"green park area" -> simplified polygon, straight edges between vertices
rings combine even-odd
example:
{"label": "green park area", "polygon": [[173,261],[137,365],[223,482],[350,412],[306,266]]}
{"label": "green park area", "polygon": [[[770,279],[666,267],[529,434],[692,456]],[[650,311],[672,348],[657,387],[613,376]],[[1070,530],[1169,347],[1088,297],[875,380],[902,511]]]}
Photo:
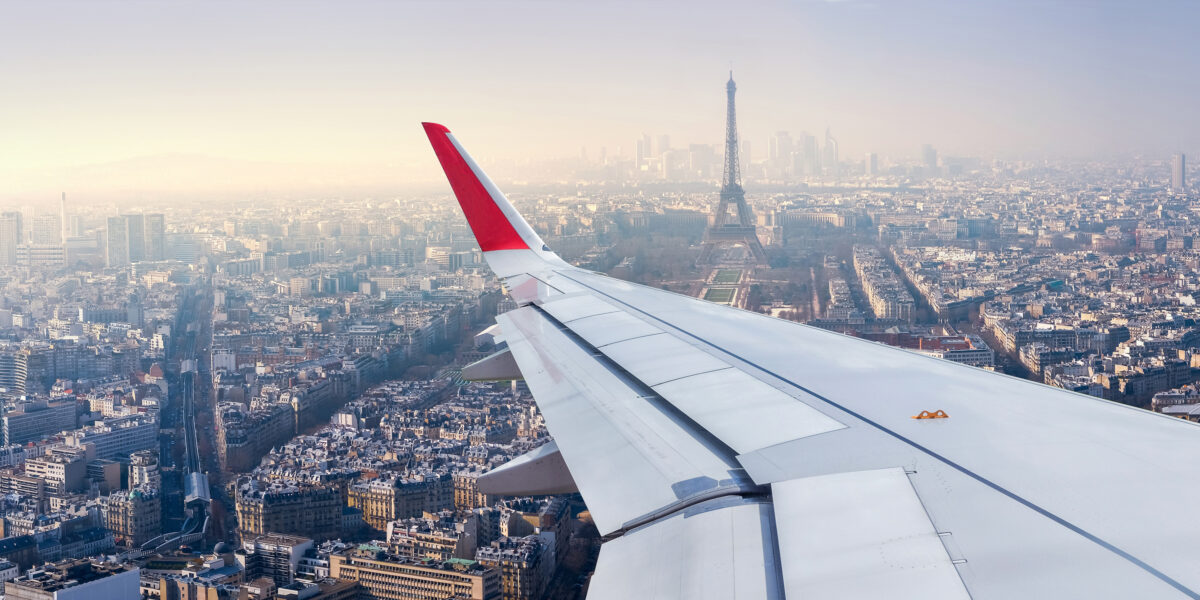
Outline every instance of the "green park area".
{"label": "green park area", "polygon": [[734,297],[735,291],[734,289],[726,288],[709,288],[704,295],[704,299],[710,301],[720,303],[730,303]]}
{"label": "green park area", "polygon": [[713,279],[713,284],[725,284],[723,285],[735,284],[739,282],[741,278],[741,270],[735,269],[719,269]]}

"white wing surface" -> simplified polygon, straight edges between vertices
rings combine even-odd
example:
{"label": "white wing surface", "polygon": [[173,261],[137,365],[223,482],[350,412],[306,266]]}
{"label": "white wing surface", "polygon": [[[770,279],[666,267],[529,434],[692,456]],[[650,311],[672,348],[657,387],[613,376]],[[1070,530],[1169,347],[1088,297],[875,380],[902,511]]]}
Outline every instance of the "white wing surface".
{"label": "white wing surface", "polygon": [[[605,538],[589,598],[1200,598],[1200,524],[1183,509],[1200,496],[1200,471],[1189,459],[1200,454],[1200,428],[1192,423],[1050,387],[615,279],[569,266],[549,250],[443,126],[424,126],[489,264],[521,307],[498,318],[510,351],[538,404],[573,480]],[[950,418],[917,420],[912,416],[942,409]]]}

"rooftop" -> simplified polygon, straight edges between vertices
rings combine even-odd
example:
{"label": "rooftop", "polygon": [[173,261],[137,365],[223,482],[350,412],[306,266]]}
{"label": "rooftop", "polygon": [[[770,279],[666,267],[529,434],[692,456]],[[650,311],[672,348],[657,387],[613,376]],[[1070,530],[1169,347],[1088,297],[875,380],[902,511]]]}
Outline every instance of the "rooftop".
{"label": "rooftop", "polygon": [[16,586],[53,592],[87,583],[131,570],[131,566],[96,562],[86,559],[71,559],[29,570],[25,575],[6,583],[10,586]]}

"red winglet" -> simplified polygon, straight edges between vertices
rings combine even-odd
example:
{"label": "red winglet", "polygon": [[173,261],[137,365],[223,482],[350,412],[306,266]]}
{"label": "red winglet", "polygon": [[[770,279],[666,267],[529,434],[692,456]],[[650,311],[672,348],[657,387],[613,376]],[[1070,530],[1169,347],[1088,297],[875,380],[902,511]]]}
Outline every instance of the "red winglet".
{"label": "red winglet", "polygon": [[528,245],[499,206],[499,202],[508,202],[503,197],[494,198],[472,167],[473,163],[452,141],[449,130],[440,124],[426,122],[422,124],[452,188],[482,251],[486,252],[498,250],[528,249]]}

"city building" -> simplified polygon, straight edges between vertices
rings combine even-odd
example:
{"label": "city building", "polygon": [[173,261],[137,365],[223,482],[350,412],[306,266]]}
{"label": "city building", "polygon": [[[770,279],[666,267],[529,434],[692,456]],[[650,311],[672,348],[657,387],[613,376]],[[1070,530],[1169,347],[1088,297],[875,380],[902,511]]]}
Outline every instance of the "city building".
{"label": "city building", "polygon": [[553,545],[546,542],[546,536],[530,535],[520,538],[503,538],[477,550],[476,559],[480,564],[498,569],[501,574],[502,600],[539,600],[547,588],[555,566],[555,555]]}
{"label": "city building", "polygon": [[1171,169],[1171,175],[1170,188],[1173,193],[1186,193],[1186,156],[1182,153],[1172,156]]}
{"label": "city building", "polygon": [[32,221],[31,243],[35,246],[61,246],[63,242],[62,233],[62,225],[60,216],[55,214],[41,214],[34,217]]}
{"label": "city building", "polygon": [[73,398],[57,400],[41,400],[20,404],[16,409],[6,412],[0,419],[3,435],[3,440],[5,445],[21,444],[65,431],[69,431],[77,428],[77,405]]}
{"label": "city building", "polygon": [[264,535],[257,535],[247,539],[243,539],[241,548],[235,553],[235,559],[241,564],[247,579],[251,580],[263,577],[271,579],[280,587],[291,583],[295,580],[300,564],[306,553],[314,547],[313,539],[298,536],[272,533]]}
{"label": "city building", "polygon": [[159,457],[156,449],[133,452],[130,456],[128,475],[128,484],[130,488],[145,486],[156,488],[161,487],[161,473],[159,469]]}
{"label": "city building", "polygon": [[139,547],[145,542],[161,534],[162,499],[157,489],[147,487],[138,487],[128,491],[118,489],[100,498],[103,526],[112,532],[117,542],[129,547]]}
{"label": "city building", "polygon": [[18,212],[2,212],[0,216],[0,265],[17,265],[17,248],[24,242],[22,222],[22,215]]}
{"label": "city building", "polygon": [[0,393],[24,395],[26,391],[26,382],[28,377],[27,354],[17,347],[7,346],[0,348]]}
{"label": "city building", "polygon": [[133,599],[139,598],[140,578],[138,568],[120,564],[101,563],[85,559],[62,561],[31,570],[23,575],[5,583],[4,590],[6,600],[68,600]]}
{"label": "city building", "polygon": [[366,523],[374,529],[383,531],[392,520],[420,516],[427,511],[432,512],[453,506],[453,483],[450,477],[430,474],[426,476],[416,476],[386,480],[378,479],[357,483],[348,489],[348,505],[361,510]]}
{"label": "city building", "polygon": [[166,247],[165,219],[163,214],[158,213],[144,215],[145,235],[145,254],[146,260],[155,261],[167,260]]}
{"label": "city building", "polygon": [[157,417],[153,414],[136,414],[126,417],[108,419],[95,425],[68,432],[64,437],[66,445],[81,448],[89,444],[94,445],[96,457],[105,459],[124,458],[138,451],[157,447],[159,428]]}
{"label": "city building", "polygon": [[915,317],[916,305],[915,300],[877,248],[866,246],[854,246],[853,259],[855,271],[861,281],[862,288],[874,314],[875,318],[911,322]]}
{"label": "city building", "polygon": [[58,494],[75,493],[83,491],[87,467],[86,458],[79,456],[72,456],[60,453],[56,453],[30,459],[25,462],[25,476],[45,480],[47,491]]}
{"label": "city building", "polygon": [[217,408],[217,449],[219,458],[224,469],[235,473],[248,471],[258,464],[262,457],[273,448],[287,442],[295,432],[295,413],[292,404],[284,402],[261,402],[249,407],[239,402],[221,402]]}
{"label": "city building", "polygon": [[126,239],[126,251],[129,262],[139,262],[146,259],[146,224],[145,215],[141,214],[125,214],[118,217],[125,221]]}
{"label": "city building", "polygon": [[275,599],[280,600],[358,600],[361,587],[357,581],[324,580],[315,582],[296,581],[277,588]]}
{"label": "city building", "polygon": [[921,148],[921,156],[922,166],[930,172],[936,171],[938,167],[938,154],[936,149],[930,144],[924,144]]}
{"label": "city building", "polygon": [[388,524],[386,535],[389,551],[403,557],[413,559],[430,559],[444,561],[453,558],[474,558],[478,542],[478,515],[472,515],[464,519],[448,517],[454,514],[447,512],[447,518],[418,518],[398,520]]}
{"label": "city building", "polygon": [[109,267],[122,266],[133,262],[166,260],[167,250],[164,215],[159,213],[138,214],[124,214],[108,217],[105,237],[106,245],[106,262]]}
{"label": "city building", "polygon": [[305,484],[285,485],[260,485],[255,480],[238,487],[235,502],[238,526],[243,535],[264,535],[276,532],[287,532],[291,535],[304,536],[318,541],[340,537],[343,500],[338,490],[332,486]]}
{"label": "city building", "polygon": [[332,555],[330,559],[331,577],[345,581],[357,581],[360,586],[359,599],[364,600],[407,600],[413,598],[432,600],[501,600],[508,597],[502,595],[499,571],[472,560],[452,559],[442,562],[430,560],[410,560],[385,553],[382,549],[370,546],[361,546],[356,549]]}
{"label": "city building", "polygon": [[121,267],[130,264],[130,234],[127,220],[122,216],[107,217],[107,225],[105,231],[105,259],[107,267]]}

